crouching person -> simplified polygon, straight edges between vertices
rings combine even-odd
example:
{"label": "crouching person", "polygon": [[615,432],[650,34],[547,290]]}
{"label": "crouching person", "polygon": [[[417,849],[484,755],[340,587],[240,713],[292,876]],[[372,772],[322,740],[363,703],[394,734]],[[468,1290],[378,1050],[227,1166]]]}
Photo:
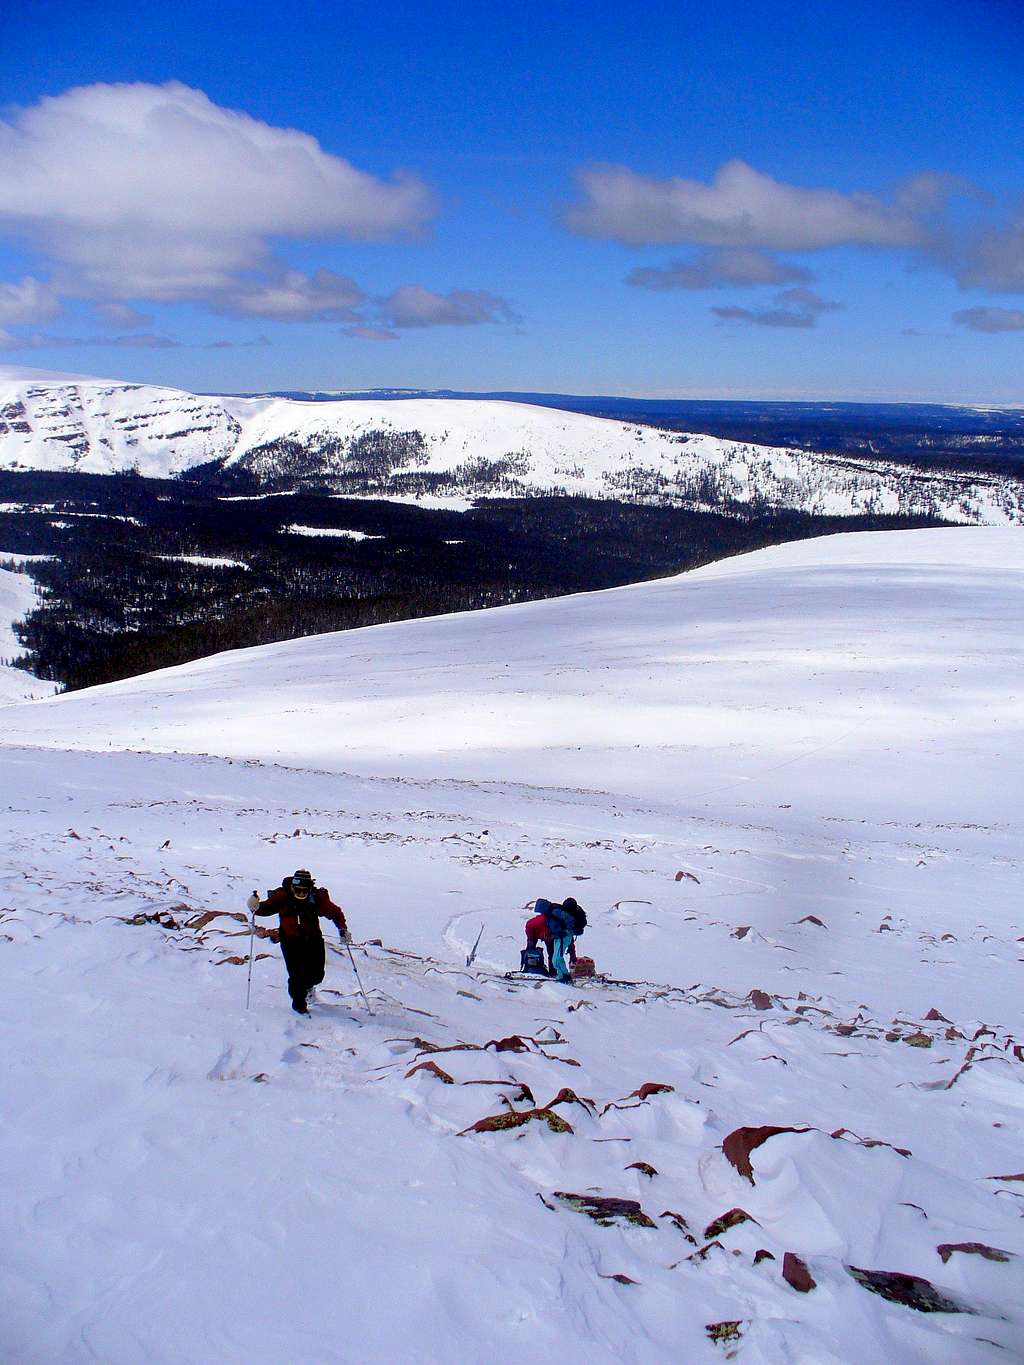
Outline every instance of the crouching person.
{"label": "crouching person", "polygon": [[310,993],[323,981],[325,973],[326,949],[320,923],[321,918],[330,919],[336,926],[343,941],[351,942],[344,913],[331,899],[327,888],[316,886],[309,870],[299,869],[263,900],[254,893],[247,903],[249,909],[257,916],[279,915],[279,941],[288,974],[288,989],[293,1011],[307,1015]]}
{"label": "crouching person", "polygon": [[535,904],[536,915],[527,925],[528,944],[530,937],[530,925],[535,924],[537,919],[543,919],[545,934],[538,932],[536,941],[545,941],[549,955],[549,972],[564,984],[571,984],[570,963],[576,962],[575,937],[586,924],[585,914],[574,899],[570,897],[561,904],[556,904],[539,897]]}

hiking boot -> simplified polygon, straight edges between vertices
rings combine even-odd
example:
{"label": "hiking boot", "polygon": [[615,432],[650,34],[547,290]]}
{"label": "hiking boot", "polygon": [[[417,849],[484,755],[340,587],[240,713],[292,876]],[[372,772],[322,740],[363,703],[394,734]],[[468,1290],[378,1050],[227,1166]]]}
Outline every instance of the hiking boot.
{"label": "hiking boot", "polygon": [[301,1015],[307,1015],[309,1012],[306,1004],[304,1001],[300,1002],[294,1002],[293,1000],[292,1007],[293,1011]]}
{"label": "hiking boot", "polygon": [[306,996],[306,1007],[318,1004],[317,989],[315,987],[308,989]]}

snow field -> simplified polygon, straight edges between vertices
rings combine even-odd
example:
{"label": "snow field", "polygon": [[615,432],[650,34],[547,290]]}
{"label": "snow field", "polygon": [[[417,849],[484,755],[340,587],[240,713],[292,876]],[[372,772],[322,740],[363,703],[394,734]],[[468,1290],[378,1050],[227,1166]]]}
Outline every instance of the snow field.
{"label": "snow field", "polygon": [[[0,1345],[18,1361],[480,1361],[715,1361],[940,1365],[1024,1359],[1022,1196],[1020,1134],[1024,1048],[1020,1019],[1020,629],[1024,544],[1017,533],[975,530],[834,538],[770,551],[636,588],[269,646],[3,712],[7,838],[0,887],[0,1018],[9,1039],[11,1112],[1,1138],[0,1293],[14,1308],[0,1328]],[[307,865],[347,911],[374,1017],[356,995],[347,956],[333,952],[312,1018],[290,1015],[278,949],[261,937],[247,1014],[245,898]],[[572,894],[591,918],[580,948],[624,986],[511,981],[531,900]],[[921,1276],[968,1312],[923,1313],[863,1289],[845,1267]],[[722,1150],[728,1135],[758,1124],[791,1127],[750,1150],[751,1182]],[[600,1225],[556,1195],[636,1200],[641,1216]],[[786,1252],[800,1256],[817,1285],[803,1294],[782,1277]],[[485,932],[472,969],[463,964],[482,924]],[[496,1116],[515,1127],[466,1132]]]}

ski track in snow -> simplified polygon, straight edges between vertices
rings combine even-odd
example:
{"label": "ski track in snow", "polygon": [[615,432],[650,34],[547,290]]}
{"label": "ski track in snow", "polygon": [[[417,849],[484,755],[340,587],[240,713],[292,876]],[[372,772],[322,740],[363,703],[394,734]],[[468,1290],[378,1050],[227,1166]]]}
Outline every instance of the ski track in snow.
{"label": "ski track in snow", "polygon": [[[1021,552],[1012,532],[943,535],[950,581],[974,582],[940,648],[945,684],[937,692],[921,633],[938,630],[941,597],[902,587],[905,621],[883,613],[871,635],[856,611],[856,578],[834,568],[843,545],[819,541],[840,587],[845,638],[866,671],[900,677],[907,706],[873,746],[856,667],[829,655],[811,547],[792,547],[668,584],[245,652],[90,693],[5,710],[5,854],[0,881],[0,1015],[8,1041],[0,1223],[1,1354],[20,1362],[368,1361],[717,1362],[934,1365],[1024,1360],[1024,1181],[993,1179],[1022,1172],[1021,874],[1020,723],[990,702],[1018,686]],[[492,648],[515,663],[517,689],[542,713],[553,671],[618,693],[633,676],[637,710],[664,705],[626,630],[652,594],[661,594],[659,648],[681,660],[674,687],[689,716],[711,701],[729,713],[680,756],[672,742],[638,766],[626,716],[621,746],[581,753],[572,734],[544,760],[515,746],[464,756],[457,731],[473,722],[473,658]],[[356,993],[347,954],[331,944],[327,978],[309,1020],[290,1014],[278,948],[259,936],[248,1012],[246,895],[308,865],[347,911],[373,1016]],[[573,893],[591,918],[580,948],[623,985],[511,980],[532,898]],[[411,719],[378,740],[372,718],[391,664],[407,677],[415,657],[432,727],[431,686],[457,661],[465,696],[452,695],[450,750],[394,752]],[[340,657],[331,690],[365,657],[362,746],[354,757],[316,710],[313,657]],[[865,1291],[844,1267],[920,1275],[974,1313],[922,1313]],[[787,561],[816,603],[804,631],[763,622],[753,573],[785,573]],[[555,1196],[558,1191],[635,1200],[653,1225],[598,1224]],[[938,541],[857,537],[874,601],[878,577]],[[792,1126],[751,1151],[753,1184],[724,1157],[722,1141],[738,1127]],[[838,691],[825,723],[802,662],[811,648]],[[257,699],[247,755],[224,719],[239,708],[243,677]],[[259,715],[264,694],[300,716],[277,762],[275,722]],[[998,593],[955,565],[957,544],[966,560],[1002,559]],[[554,1108],[508,1131],[466,1132],[479,1119],[539,1109]],[[787,1251],[805,1261],[817,1288],[800,1294],[780,1274]],[[207,754],[142,752],[190,729]],[[320,733],[320,762],[295,752],[301,719]],[[936,1248],[968,1242],[1012,1254],[1004,1260]],[[713,1344],[710,1323],[737,1323],[735,1341]],[[713,1221],[739,1207],[749,1218],[712,1232]],[[795,745],[790,708],[809,720]],[[482,924],[475,964],[463,966]]]}

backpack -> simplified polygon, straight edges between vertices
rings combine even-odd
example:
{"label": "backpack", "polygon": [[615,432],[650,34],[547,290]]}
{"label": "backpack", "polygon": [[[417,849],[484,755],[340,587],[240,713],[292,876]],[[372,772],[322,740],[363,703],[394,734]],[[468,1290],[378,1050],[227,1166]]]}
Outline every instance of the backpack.
{"label": "backpack", "polygon": [[567,909],[563,907],[564,912],[571,916],[574,924],[574,935],[578,937],[584,932],[588,922],[586,913],[582,907],[577,906],[575,909]]}
{"label": "backpack", "polygon": [[525,973],[547,975],[547,971],[544,961],[544,954],[542,949],[536,947],[521,950],[521,963],[520,970]]}

